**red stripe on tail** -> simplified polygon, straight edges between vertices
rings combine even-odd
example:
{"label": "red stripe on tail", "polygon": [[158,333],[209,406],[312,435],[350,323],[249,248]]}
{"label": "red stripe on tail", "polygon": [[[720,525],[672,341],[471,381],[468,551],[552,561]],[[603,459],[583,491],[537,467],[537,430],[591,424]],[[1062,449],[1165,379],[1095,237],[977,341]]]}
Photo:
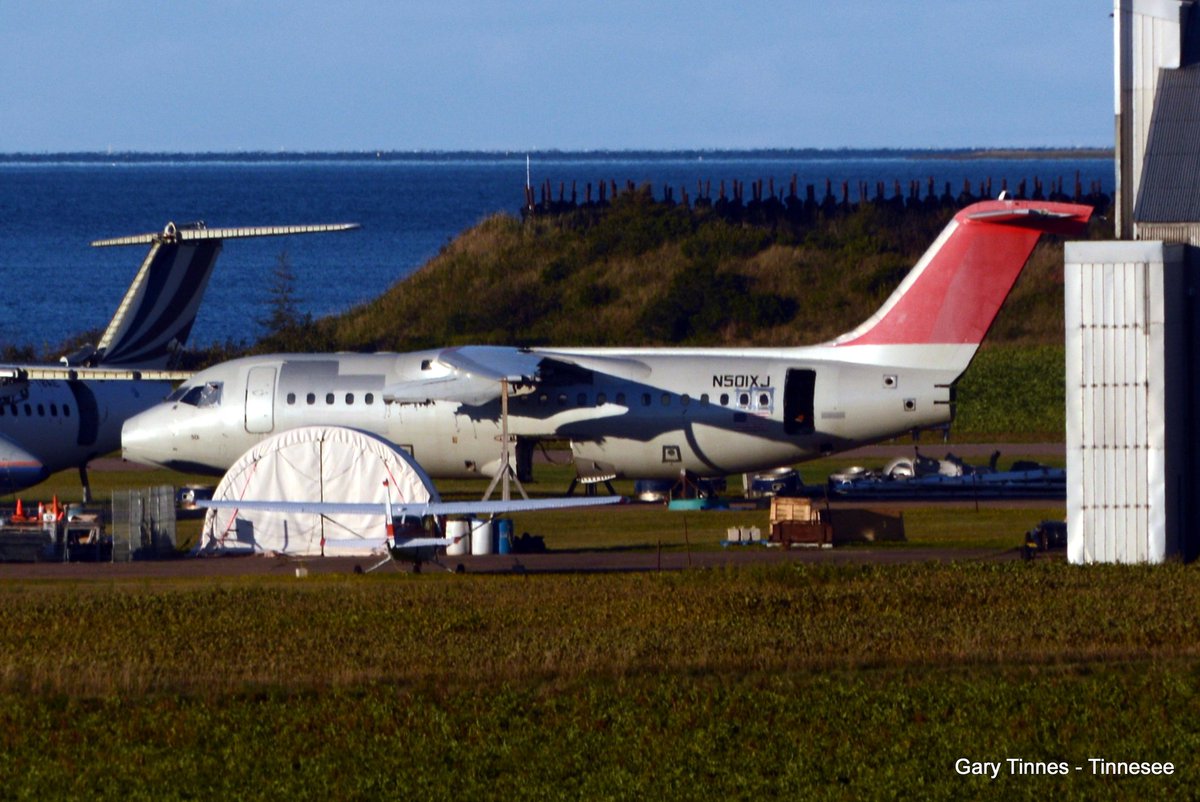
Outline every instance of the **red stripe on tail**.
{"label": "red stripe on tail", "polygon": [[835,341],[836,345],[949,344],[979,344],[987,332],[1042,233],[1079,234],[1085,227],[1093,208],[1084,205],[1030,201],[985,201],[960,210],[952,223],[872,319]]}

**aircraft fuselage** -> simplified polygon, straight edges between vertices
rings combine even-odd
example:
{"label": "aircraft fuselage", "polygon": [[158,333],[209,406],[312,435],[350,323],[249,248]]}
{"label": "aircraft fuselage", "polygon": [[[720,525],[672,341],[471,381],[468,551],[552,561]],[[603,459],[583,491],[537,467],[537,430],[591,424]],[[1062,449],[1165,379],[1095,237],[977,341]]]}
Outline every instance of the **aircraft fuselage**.
{"label": "aircraft fuselage", "polygon": [[93,458],[116,450],[120,445],[121,427],[127,418],[160,402],[171,389],[170,383],[163,381],[132,380],[91,382],[48,379],[16,383],[0,388],[0,493],[8,494],[40,482],[54,472],[81,465]]}
{"label": "aircraft fuselage", "polygon": [[[917,429],[943,425],[951,421],[950,384],[956,377],[945,371],[854,362],[847,348],[831,360],[828,347],[677,352],[648,349],[558,350],[583,367],[544,377],[536,386],[511,388],[508,433],[519,440],[569,440],[580,471],[641,478],[671,478],[686,470],[702,475],[719,475],[777,467]],[[251,446],[273,432],[308,425],[344,426],[376,434],[407,450],[434,478],[464,478],[495,475],[500,466],[501,403],[496,399],[477,405],[437,400],[420,403],[387,402],[387,386],[438,379],[437,351],[402,354],[277,355],[239,359],[197,374],[188,385],[219,387],[206,404],[177,400],[136,416],[125,429],[124,448],[128,458],[183,470],[224,471]],[[610,365],[639,364],[639,370],[610,370]]]}

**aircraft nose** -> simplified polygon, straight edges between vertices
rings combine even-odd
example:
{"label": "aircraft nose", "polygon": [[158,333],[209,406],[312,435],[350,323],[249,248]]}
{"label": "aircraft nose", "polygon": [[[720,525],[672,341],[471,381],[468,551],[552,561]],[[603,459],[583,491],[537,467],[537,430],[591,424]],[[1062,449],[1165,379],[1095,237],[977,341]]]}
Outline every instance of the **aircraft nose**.
{"label": "aircraft nose", "polygon": [[170,457],[171,434],[168,421],[161,408],[155,407],[133,416],[126,420],[122,428],[121,441],[123,458],[133,462],[163,466]]}

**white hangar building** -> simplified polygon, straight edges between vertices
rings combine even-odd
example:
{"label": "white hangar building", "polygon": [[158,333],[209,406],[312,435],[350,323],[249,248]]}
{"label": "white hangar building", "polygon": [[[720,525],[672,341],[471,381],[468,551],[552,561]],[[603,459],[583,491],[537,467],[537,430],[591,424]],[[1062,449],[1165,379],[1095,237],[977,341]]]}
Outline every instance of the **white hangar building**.
{"label": "white hangar building", "polygon": [[1161,561],[1200,558],[1200,254],[1200,4],[1193,0],[1114,0],[1116,132],[1116,241],[1067,243],[1065,252],[1066,358],[1068,508],[1068,558],[1072,563]]}

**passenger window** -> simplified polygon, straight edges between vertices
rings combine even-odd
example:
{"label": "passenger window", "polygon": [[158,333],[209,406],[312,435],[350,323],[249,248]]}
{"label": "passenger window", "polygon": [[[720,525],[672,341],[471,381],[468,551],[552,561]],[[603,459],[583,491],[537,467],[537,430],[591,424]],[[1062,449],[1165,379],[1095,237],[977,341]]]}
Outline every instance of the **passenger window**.
{"label": "passenger window", "polygon": [[69,405],[65,404],[63,406],[63,413],[64,417],[70,417],[70,409]]}
{"label": "passenger window", "polygon": [[32,406],[28,403],[24,403],[24,410],[25,414],[28,418],[32,416]]}
{"label": "passenger window", "polygon": [[288,405],[294,405],[296,401],[296,397],[295,393],[288,393],[286,397],[286,401]]}
{"label": "passenger window", "polygon": [[606,394],[602,393],[598,393],[596,399],[596,405],[601,406],[607,403],[607,398]]}
{"label": "passenger window", "polygon": [[700,402],[703,406],[709,403],[709,395],[706,393],[701,395]]}
{"label": "passenger window", "polygon": [[335,395],[331,392],[327,394],[325,400],[327,405],[333,405],[335,401]]}
{"label": "passenger window", "polygon": [[750,406],[750,397],[748,393],[741,393],[738,398],[738,405],[744,408]]}
{"label": "passenger window", "polygon": [[50,415],[57,418],[58,414],[57,404],[52,402],[50,405]]}
{"label": "passenger window", "polygon": [[559,406],[565,406],[567,402],[567,395],[564,393],[560,393],[557,398],[557,402]]}
{"label": "passenger window", "polygon": [[687,406],[690,402],[690,397],[686,393],[680,397],[680,402],[683,406]]}
{"label": "passenger window", "polygon": [[585,393],[579,393],[577,396],[577,406],[583,407],[587,405],[587,397]]}
{"label": "passenger window", "polygon": [[306,396],[306,402],[309,406],[315,404],[316,398],[315,394],[310,392]]}
{"label": "passenger window", "polygon": [[45,406],[40,402],[37,406],[38,416],[43,418],[45,415]]}
{"label": "passenger window", "polygon": [[617,404],[622,405],[626,405],[626,397],[624,392],[618,392],[615,398]]}
{"label": "passenger window", "polygon": [[373,393],[367,393],[364,398],[366,404],[369,405],[373,404],[374,398]]}
{"label": "passenger window", "polygon": [[348,405],[352,405],[354,402],[354,397],[353,393],[347,393],[345,397],[345,403]]}
{"label": "passenger window", "polygon": [[648,393],[642,393],[642,406],[650,406],[651,402],[651,395]]}
{"label": "passenger window", "polygon": [[729,394],[723,393],[720,397],[720,404],[723,406],[728,406],[729,402]]}
{"label": "passenger window", "polygon": [[669,406],[671,402],[671,395],[668,393],[663,393],[661,397],[661,404],[664,406]]}

